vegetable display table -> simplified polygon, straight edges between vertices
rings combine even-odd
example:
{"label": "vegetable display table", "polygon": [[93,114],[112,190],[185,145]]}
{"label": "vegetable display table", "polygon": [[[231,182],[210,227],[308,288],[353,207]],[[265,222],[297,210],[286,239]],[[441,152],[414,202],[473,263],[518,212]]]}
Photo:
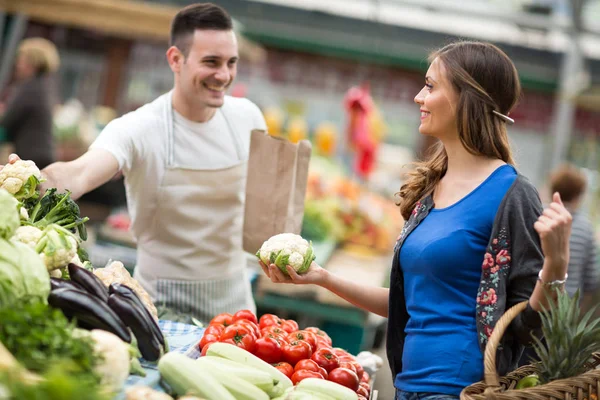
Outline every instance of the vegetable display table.
{"label": "vegetable display table", "polygon": [[[159,325],[163,333],[169,344],[169,348],[170,352],[176,352],[184,354],[194,359],[200,357],[200,352],[196,346],[202,337],[205,329],[197,326],[165,320],[160,320]],[[160,376],[156,364],[148,363],[142,360],[142,366],[146,373],[145,377],[130,375],[126,382],[123,390],[115,398],[115,400],[125,400],[125,389],[138,385],[147,386],[164,393],[164,389],[160,385]],[[371,390],[371,400],[376,400],[378,395],[377,390]],[[371,376],[373,382],[375,381],[376,371],[367,370]]]}

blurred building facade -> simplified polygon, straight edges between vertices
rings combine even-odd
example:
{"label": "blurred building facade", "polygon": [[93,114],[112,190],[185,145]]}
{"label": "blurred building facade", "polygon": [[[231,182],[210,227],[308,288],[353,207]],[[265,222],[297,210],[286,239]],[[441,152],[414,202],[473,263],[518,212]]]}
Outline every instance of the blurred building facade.
{"label": "blurred building facade", "polygon": [[[450,12],[451,2],[439,2],[447,8],[424,10],[411,6],[412,1],[398,1],[404,8],[377,9],[365,8],[365,4],[378,2],[346,0],[346,13],[307,7],[311,2],[283,1],[213,0],[228,10],[241,24],[242,36],[259,45],[251,48],[240,66],[235,92],[250,98],[263,108],[280,107],[291,118],[297,116],[305,118],[311,130],[322,121],[332,121],[343,131],[346,121],[342,101],[348,88],[368,81],[374,99],[384,116],[388,129],[387,142],[417,149],[421,139],[416,131],[420,118],[412,99],[423,84],[423,73],[427,67],[427,54],[456,37],[490,40],[501,46],[517,64],[524,87],[524,95],[513,116],[517,122],[510,130],[521,170],[537,184],[543,183],[552,141],[552,132],[564,50],[552,29],[532,24],[526,26],[513,21],[509,24],[490,17],[486,19],[484,1],[466,3],[482,3],[471,13]],[[59,46],[62,62],[59,79],[62,99],[77,98],[87,107],[102,105],[112,107],[120,114],[131,110],[165,92],[172,86],[172,77],[164,56],[170,19],[177,9],[193,2],[189,0],[160,0],[141,2],[105,0],[25,0],[20,2],[0,4],[7,12],[2,19],[7,27],[20,16],[28,20],[22,36],[42,36],[52,40]],[[597,169],[600,163],[600,104],[586,89],[578,99],[567,156],[580,165]],[[600,34],[592,30],[583,36],[587,89],[600,85]],[[543,1],[529,4],[533,9],[531,21],[548,11]],[[75,5],[80,8],[71,19],[64,10]],[[322,3],[333,9],[337,0]],[[467,25],[469,19],[480,24]],[[263,56],[252,59],[257,51]]]}

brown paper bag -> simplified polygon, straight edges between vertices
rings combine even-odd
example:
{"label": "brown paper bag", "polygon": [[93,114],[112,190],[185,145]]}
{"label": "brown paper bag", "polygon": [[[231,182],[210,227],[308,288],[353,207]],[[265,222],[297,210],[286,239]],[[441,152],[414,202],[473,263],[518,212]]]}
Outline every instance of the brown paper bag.
{"label": "brown paper bag", "polygon": [[274,137],[261,130],[254,130],[251,134],[251,138],[246,188],[244,223],[243,232],[243,247],[245,251],[255,254],[266,240],[272,236],[281,233],[291,233],[300,234],[303,217],[309,164],[311,152],[311,143],[305,139],[297,144],[292,143],[287,140]]}

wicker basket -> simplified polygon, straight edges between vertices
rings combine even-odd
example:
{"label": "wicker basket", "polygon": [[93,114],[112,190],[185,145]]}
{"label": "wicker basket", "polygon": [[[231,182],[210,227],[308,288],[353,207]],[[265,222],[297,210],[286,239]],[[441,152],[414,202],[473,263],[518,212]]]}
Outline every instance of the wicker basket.
{"label": "wicker basket", "polygon": [[527,307],[527,300],[514,306],[506,312],[498,322],[487,344],[484,357],[484,381],[473,384],[465,388],[460,395],[460,400],[594,400],[600,393],[600,369],[596,369],[600,364],[600,353],[595,353],[592,362],[587,366],[587,372],[577,376],[566,379],[556,380],[546,384],[518,390],[514,389],[519,380],[537,371],[534,365],[525,366],[509,373],[506,377],[499,378],[496,369],[496,351],[503,334],[514,318]]}

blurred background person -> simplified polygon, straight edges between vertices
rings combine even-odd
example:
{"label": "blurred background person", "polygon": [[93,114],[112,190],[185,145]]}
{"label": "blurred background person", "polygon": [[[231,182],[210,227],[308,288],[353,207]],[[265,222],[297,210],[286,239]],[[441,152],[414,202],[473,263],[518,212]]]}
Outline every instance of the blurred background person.
{"label": "blurred background person", "polygon": [[13,144],[15,152],[25,159],[33,160],[40,169],[54,162],[55,157],[53,135],[53,98],[48,77],[58,69],[60,61],[57,49],[53,43],[43,38],[30,38],[22,41],[18,50],[14,73],[14,86],[5,105],[0,121],[0,125],[3,129],[7,140]]}
{"label": "blurred background person", "polygon": [[581,209],[587,186],[587,178],[581,170],[572,164],[563,164],[553,171],[550,176],[550,193],[559,192],[565,206],[573,216],[572,231],[570,241],[569,279],[567,281],[565,288],[571,297],[579,289],[583,307],[590,306],[592,297],[598,289],[600,274],[597,263],[597,249],[594,229],[588,217]]}

